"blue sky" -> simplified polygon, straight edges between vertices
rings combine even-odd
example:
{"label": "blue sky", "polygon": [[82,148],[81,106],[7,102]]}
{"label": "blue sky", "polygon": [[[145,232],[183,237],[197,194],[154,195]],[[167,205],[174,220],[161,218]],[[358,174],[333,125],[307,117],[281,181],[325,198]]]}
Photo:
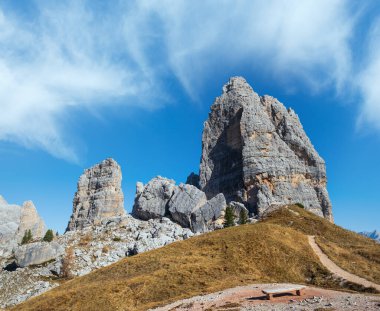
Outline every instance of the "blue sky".
{"label": "blue sky", "polygon": [[70,216],[77,180],[84,169],[108,157],[114,157],[122,167],[126,210],[131,210],[137,180],[146,182],[158,174],[182,182],[191,171],[198,171],[201,149],[201,134],[210,106],[230,76],[242,75],[260,95],[270,94],[297,112],[309,137],[327,164],[328,184],[336,223],[352,230],[380,229],[380,164],[380,6],[377,0],[359,1],[330,0],[306,1],[280,0],[274,1],[64,1],[21,1],[1,0],[0,6],[0,193],[11,203],[21,204],[24,200],[32,200],[49,227],[63,231]]}

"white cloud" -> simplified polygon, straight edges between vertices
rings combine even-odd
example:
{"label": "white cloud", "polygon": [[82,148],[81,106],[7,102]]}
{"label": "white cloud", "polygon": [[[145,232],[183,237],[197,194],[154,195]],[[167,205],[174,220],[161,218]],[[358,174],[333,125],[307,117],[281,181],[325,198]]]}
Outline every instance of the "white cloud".
{"label": "white cloud", "polygon": [[[36,16],[27,19],[0,9],[0,140],[7,140],[31,147],[42,148],[55,156],[70,160],[77,160],[75,149],[69,138],[64,136],[66,117],[72,107],[86,108],[92,111],[103,105],[123,104],[128,105],[136,104],[132,97],[143,93],[148,99],[157,98],[161,100],[140,101],[138,105],[150,109],[171,95],[165,92],[165,79],[174,75],[189,95],[196,100],[199,92],[217,71],[232,72],[234,67],[247,66],[253,71],[265,71],[283,79],[300,79],[314,91],[333,84],[338,91],[351,82],[352,62],[349,43],[356,19],[347,0],[279,0],[257,1],[251,0],[221,1],[154,1],[142,0],[132,2],[121,1],[105,4],[89,1],[62,3],[36,2]],[[377,90],[366,90],[367,98]]]}
{"label": "white cloud", "polygon": [[380,18],[373,25],[372,29],[369,34],[369,44],[367,54],[366,63],[363,69],[358,76],[357,83],[362,95],[361,113],[358,122],[359,126],[363,126],[365,124],[370,124],[374,127],[380,130]]}

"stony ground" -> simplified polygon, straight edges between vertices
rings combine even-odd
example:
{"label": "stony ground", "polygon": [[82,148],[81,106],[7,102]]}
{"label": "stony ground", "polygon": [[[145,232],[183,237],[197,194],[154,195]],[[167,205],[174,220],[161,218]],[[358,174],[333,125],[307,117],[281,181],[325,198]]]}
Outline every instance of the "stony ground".
{"label": "stony ground", "polygon": [[[189,229],[183,228],[167,219],[143,221],[135,219],[129,215],[105,220],[101,226],[90,227],[80,231],[69,232],[57,238],[57,242],[66,247],[66,255],[54,261],[35,267],[19,268],[15,271],[6,271],[0,268],[0,308],[11,306],[26,300],[58,285],[57,278],[62,272],[62,260],[67,259],[68,248],[72,250],[70,266],[70,274],[74,277],[84,275],[94,270],[111,264],[125,257],[167,245],[174,241],[186,239],[194,235]],[[1,260],[0,264],[3,268],[6,264]]]}
{"label": "stony ground", "polygon": [[372,295],[356,294],[329,290],[312,287],[306,287],[302,296],[290,295],[275,296],[271,301],[266,300],[266,296],[261,291],[266,288],[284,287],[292,284],[255,284],[247,286],[234,288],[212,294],[185,299],[163,307],[154,309],[154,311],[183,311],[187,310],[192,311],[244,311],[257,310],[261,311],[278,310],[330,311],[337,310],[353,310],[357,311],[364,310],[380,310],[380,295]]}

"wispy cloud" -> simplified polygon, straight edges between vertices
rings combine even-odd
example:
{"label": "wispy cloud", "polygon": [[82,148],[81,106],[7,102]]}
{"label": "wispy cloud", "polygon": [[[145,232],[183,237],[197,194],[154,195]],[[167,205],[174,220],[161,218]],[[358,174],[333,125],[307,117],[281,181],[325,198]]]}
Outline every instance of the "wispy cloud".
{"label": "wispy cloud", "polygon": [[[153,1],[141,0],[104,3],[95,1],[45,2],[36,2],[33,16],[26,17],[18,15],[11,10],[0,9],[0,140],[10,141],[30,147],[43,149],[55,156],[73,161],[77,160],[76,148],[64,134],[67,116],[75,106],[93,111],[104,105],[136,105],[135,97],[144,94],[146,100],[137,101],[141,108],[154,108],[166,96],[165,79],[175,77],[190,96],[195,99],[213,73],[223,67],[227,70],[243,64],[255,70],[274,72],[277,76],[290,77],[301,80],[314,91],[333,84],[338,92],[352,83],[353,69],[350,42],[357,20],[348,0],[336,0],[304,1],[288,0],[250,1],[246,0],[228,1]],[[362,119],[375,124],[380,118],[379,106],[370,98],[380,97],[375,86],[368,83],[379,71],[380,59],[373,51],[366,71],[361,73],[361,88],[364,99]]]}
{"label": "wispy cloud", "polygon": [[368,36],[368,46],[367,55],[364,67],[357,79],[357,84],[361,92],[362,98],[361,113],[358,122],[360,128],[366,124],[370,124],[374,127],[380,130],[380,18],[373,23],[372,28]]}

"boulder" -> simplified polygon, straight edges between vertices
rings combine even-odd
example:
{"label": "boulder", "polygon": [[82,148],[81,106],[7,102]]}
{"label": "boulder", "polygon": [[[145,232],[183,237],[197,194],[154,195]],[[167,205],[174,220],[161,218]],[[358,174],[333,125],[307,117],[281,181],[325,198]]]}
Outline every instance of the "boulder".
{"label": "boulder", "polygon": [[198,209],[202,206],[206,204],[207,200],[206,194],[194,186],[186,184],[181,184],[175,188],[174,193],[168,204],[168,208],[170,215],[172,219],[183,227],[190,228],[191,226],[191,215],[193,211]]}
{"label": "boulder", "polygon": [[298,117],[292,109],[286,109],[283,104],[273,97],[267,96],[260,97],[242,77],[233,77],[223,88],[223,94],[217,98],[211,108],[208,119],[204,124],[202,140],[202,152],[200,168],[200,186],[209,199],[220,193],[225,195],[227,202],[235,201],[243,203],[251,213],[261,216],[271,206],[280,206],[288,204],[301,203],[310,211],[333,222],[330,200],[326,188],[327,181],[325,163],[316,151],[305,133]]}
{"label": "boulder", "polygon": [[191,228],[193,232],[206,232],[214,229],[221,226],[215,226],[224,222],[220,219],[223,218],[224,212],[226,208],[226,201],[223,194],[219,194],[213,198],[205,203],[204,205],[199,208],[194,210],[191,214]]}
{"label": "boulder", "polygon": [[233,201],[228,204],[231,208],[232,206],[234,217],[235,215],[235,220],[238,221],[240,217],[241,211],[243,210],[247,215],[248,218],[249,213],[248,209],[244,206],[244,204],[237,202],[236,202]]}
{"label": "boulder", "polygon": [[133,216],[139,219],[146,220],[162,217],[166,215],[168,206],[167,208],[168,203],[172,196],[176,187],[174,182],[176,181],[158,176],[149,181],[144,187],[141,183],[137,183],[136,190],[136,195],[132,213]]}
{"label": "boulder", "polygon": [[80,230],[86,227],[99,224],[105,218],[125,215],[124,204],[124,198],[121,186],[122,175],[120,167],[115,160],[109,158],[84,171],[84,173],[79,179],[75,196],[73,202],[73,212],[67,227],[66,231]]}
{"label": "boulder", "polygon": [[62,246],[56,242],[36,242],[34,243],[26,244],[18,247],[15,252],[15,258],[16,264],[20,267],[25,267],[29,266],[38,265],[54,260],[63,255],[65,251],[63,246]]}

